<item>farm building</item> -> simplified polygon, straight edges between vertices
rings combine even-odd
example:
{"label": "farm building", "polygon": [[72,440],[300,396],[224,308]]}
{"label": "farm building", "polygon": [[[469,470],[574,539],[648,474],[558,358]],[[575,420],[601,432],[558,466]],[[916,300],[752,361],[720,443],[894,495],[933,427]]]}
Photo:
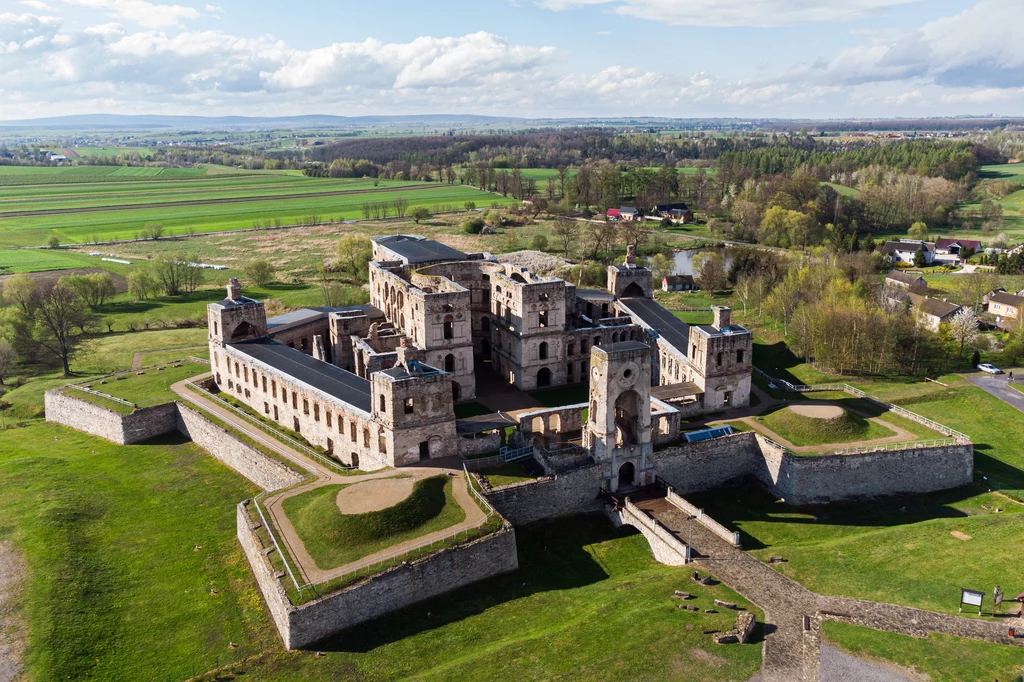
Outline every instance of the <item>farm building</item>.
{"label": "farm building", "polygon": [[693,222],[693,215],[686,204],[681,202],[655,205],[650,215],[665,218],[669,218],[676,221],[685,222]]}
{"label": "farm building", "polygon": [[696,284],[692,275],[675,275],[662,278],[662,290],[666,292],[675,291],[693,291],[698,289]]}
{"label": "farm building", "polygon": [[918,240],[901,240],[897,241],[887,241],[878,248],[883,256],[888,256],[894,265],[902,263],[909,266],[914,263],[915,256],[918,251],[923,252],[926,265],[931,265],[935,259],[935,244]]}

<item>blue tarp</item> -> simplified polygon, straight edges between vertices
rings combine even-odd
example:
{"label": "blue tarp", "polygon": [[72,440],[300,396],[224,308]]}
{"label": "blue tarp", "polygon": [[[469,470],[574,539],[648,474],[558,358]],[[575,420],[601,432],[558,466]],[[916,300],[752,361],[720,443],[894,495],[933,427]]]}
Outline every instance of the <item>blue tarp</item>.
{"label": "blue tarp", "polygon": [[688,442],[692,443],[711,439],[733,434],[734,432],[732,426],[726,425],[717,427],[690,432],[683,434]]}

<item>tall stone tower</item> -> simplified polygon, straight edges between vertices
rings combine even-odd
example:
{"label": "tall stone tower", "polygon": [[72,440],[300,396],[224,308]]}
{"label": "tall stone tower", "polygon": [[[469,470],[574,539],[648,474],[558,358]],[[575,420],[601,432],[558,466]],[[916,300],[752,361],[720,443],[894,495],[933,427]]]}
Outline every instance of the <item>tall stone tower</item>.
{"label": "tall stone tower", "polygon": [[254,338],[259,338],[267,335],[267,323],[264,303],[243,296],[238,278],[231,278],[227,286],[227,298],[219,302],[208,304],[208,337],[211,348],[233,342]]}
{"label": "tall stone tower", "polygon": [[712,325],[694,325],[690,327],[688,357],[692,372],[691,381],[704,391],[704,407],[706,412],[749,405],[752,364],[752,334],[742,326],[731,323],[731,309],[724,306],[713,306],[714,320]]}
{"label": "tall stone tower", "polygon": [[590,402],[586,440],[596,462],[607,463],[606,483],[609,490],[615,491],[622,487],[647,484],[653,481],[651,410],[651,347],[640,342],[629,341],[591,348]]}
{"label": "tall stone tower", "polygon": [[653,297],[653,274],[648,268],[637,265],[636,260],[635,246],[629,245],[627,249],[627,254],[623,265],[609,265],[607,270],[608,280],[608,292],[618,298]]}

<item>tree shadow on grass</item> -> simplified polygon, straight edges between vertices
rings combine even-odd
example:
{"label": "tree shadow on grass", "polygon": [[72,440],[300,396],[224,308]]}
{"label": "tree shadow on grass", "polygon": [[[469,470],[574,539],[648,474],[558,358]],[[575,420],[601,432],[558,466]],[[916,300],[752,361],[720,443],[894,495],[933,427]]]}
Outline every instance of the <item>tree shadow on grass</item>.
{"label": "tree shadow on grass", "polygon": [[701,493],[687,495],[688,501],[702,508],[714,519],[728,528],[740,531],[742,547],[746,550],[766,549],[771,545],[745,531],[743,526],[750,523],[765,523],[855,527],[869,529],[908,525],[939,518],[961,518],[969,515],[952,506],[986,491],[979,486],[973,485],[921,495],[905,495],[873,499],[867,504],[864,500],[832,503],[825,505],[792,506],[778,500],[752,479],[740,479],[732,485]]}
{"label": "tree shadow on grass", "polygon": [[374,621],[371,627],[360,626],[324,640],[309,648],[324,651],[365,653],[378,647],[477,615],[493,607],[541,592],[573,589],[596,583],[608,578],[609,574],[584,547],[636,534],[632,529],[616,529],[601,515],[588,515],[571,517],[517,528],[519,570],[504,576],[500,576],[409,607]]}
{"label": "tree shadow on grass", "polygon": [[1024,471],[1012,466],[985,453],[992,449],[991,445],[974,443],[975,478],[980,484],[993,489],[1009,488],[1020,489],[1024,488]]}

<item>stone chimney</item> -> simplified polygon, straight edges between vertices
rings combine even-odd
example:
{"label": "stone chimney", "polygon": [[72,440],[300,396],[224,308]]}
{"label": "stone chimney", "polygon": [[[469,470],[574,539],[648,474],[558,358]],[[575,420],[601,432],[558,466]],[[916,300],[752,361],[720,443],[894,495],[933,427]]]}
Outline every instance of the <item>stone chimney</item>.
{"label": "stone chimney", "polygon": [[631,268],[636,267],[636,260],[635,245],[627,245],[627,251],[624,263],[626,267],[630,267]]}
{"label": "stone chimney", "polygon": [[731,325],[731,309],[726,306],[712,306],[712,309],[714,316],[713,326],[720,330],[727,328]]}
{"label": "stone chimney", "polygon": [[227,296],[229,300],[236,301],[240,300],[242,297],[240,281],[237,278],[231,277],[227,286]]}

